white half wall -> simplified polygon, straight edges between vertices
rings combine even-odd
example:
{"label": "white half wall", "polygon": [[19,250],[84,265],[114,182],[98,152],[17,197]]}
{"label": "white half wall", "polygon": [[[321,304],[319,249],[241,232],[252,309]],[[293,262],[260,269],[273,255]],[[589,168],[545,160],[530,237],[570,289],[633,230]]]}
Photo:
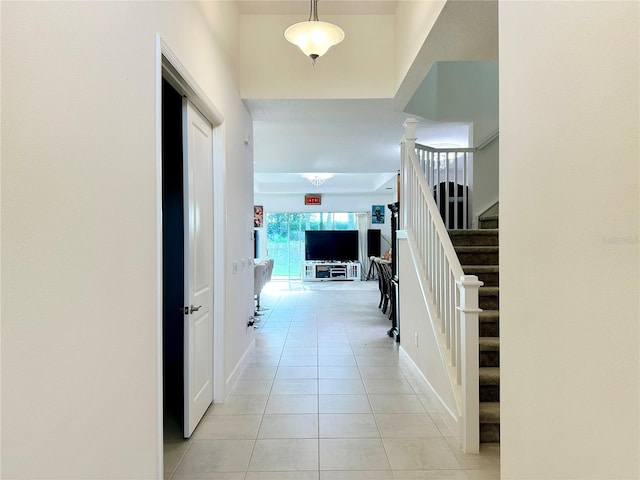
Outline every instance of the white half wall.
{"label": "white half wall", "polygon": [[500,2],[500,221],[501,383],[501,476],[505,479],[640,479],[640,332],[639,328],[640,256],[640,110],[640,3],[633,1],[562,2],[534,1],[530,2]]}
{"label": "white half wall", "polygon": [[436,328],[431,319],[427,301],[423,293],[422,284],[425,280],[421,279],[409,245],[408,239],[402,235],[398,237],[398,274],[401,284],[399,291],[399,304],[401,343],[403,351],[413,363],[428,385],[434,397],[438,401],[436,405],[443,420],[460,442],[460,412],[450,380],[449,373],[438,342]]}

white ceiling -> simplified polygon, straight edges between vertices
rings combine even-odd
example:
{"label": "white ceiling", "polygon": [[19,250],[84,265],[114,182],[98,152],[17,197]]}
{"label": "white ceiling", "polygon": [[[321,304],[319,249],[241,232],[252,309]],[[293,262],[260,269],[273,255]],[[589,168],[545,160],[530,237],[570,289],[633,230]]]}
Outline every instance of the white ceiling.
{"label": "white ceiling", "polygon": [[[254,121],[254,186],[256,194],[279,193],[362,193],[385,192],[395,188],[396,176],[400,161],[399,142],[403,134],[403,121],[414,116],[402,111],[427,72],[419,72],[408,91],[405,84],[396,98],[380,99],[310,100],[290,99],[246,99],[245,103]],[[423,144],[447,146],[467,146],[469,135],[469,125],[465,123],[437,123],[419,118],[418,141]],[[398,2],[390,1],[327,1],[319,1],[318,11],[321,21],[323,13],[335,15],[372,14],[392,15]],[[271,1],[267,0],[238,0],[240,14],[292,14],[309,15],[310,0]],[[337,174],[319,187],[313,187],[299,174],[306,172],[325,172]]]}
{"label": "white ceiling", "polygon": [[[393,99],[386,100],[375,99],[371,100],[249,100],[245,101],[254,119],[255,193],[303,193],[309,189],[308,181],[300,177],[299,173],[312,172],[341,173],[321,186],[317,191],[338,193],[342,192],[361,193],[382,192],[395,185],[395,177],[400,165],[400,154],[399,143],[403,133],[403,122],[412,116],[404,113],[396,106]],[[421,119],[418,136],[423,143],[442,146],[465,145],[468,140],[468,124],[440,124]],[[380,182],[381,177],[387,180]]]}
{"label": "white ceiling", "polygon": [[[394,14],[398,1],[378,0],[352,1],[354,0],[323,0],[318,2],[318,12],[321,20],[322,14],[341,15],[374,14],[384,14],[389,15]],[[310,8],[310,0],[285,0],[281,1],[265,0],[237,0],[238,7],[240,14],[309,14]]]}

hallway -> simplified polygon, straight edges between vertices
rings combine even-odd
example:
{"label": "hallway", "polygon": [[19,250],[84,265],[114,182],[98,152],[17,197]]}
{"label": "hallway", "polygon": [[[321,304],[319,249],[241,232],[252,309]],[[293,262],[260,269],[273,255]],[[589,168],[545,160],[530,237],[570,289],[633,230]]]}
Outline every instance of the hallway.
{"label": "hallway", "polygon": [[165,432],[165,480],[421,480],[425,479],[478,480],[499,479],[499,446],[484,444],[480,455],[466,455],[462,453],[425,392],[399,357],[396,343],[385,334],[391,324],[377,307],[379,298],[377,282],[327,282],[309,283],[272,281],[262,293],[261,304],[265,309],[257,326],[256,349],[225,403],[212,405],[190,441],[183,441],[176,433]]}

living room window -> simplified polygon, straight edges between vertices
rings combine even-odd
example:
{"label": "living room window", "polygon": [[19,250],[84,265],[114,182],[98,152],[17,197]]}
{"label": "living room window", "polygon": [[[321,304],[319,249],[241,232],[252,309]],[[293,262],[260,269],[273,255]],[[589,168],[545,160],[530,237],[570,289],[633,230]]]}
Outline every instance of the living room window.
{"label": "living room window", "polygon": [[274,259],[274,269],[272,275],[272,279],[300,279],[302,263],[305,259],[304,254],[305,250],[304,239],[304,230],[357,230],[356,212],[315,212],[313,213],[265,213],[265,223],[267,235],[267,248],[268,256]]}

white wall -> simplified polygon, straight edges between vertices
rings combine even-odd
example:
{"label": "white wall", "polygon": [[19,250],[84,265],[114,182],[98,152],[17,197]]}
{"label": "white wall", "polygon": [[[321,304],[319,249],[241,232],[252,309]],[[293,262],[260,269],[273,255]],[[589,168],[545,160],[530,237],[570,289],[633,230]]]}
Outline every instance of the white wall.
{"label": "white wall", "polygon": [[394,17],[390,15],[344,15],[338,16],[322,15],[321,20],[338,24],[345,32],[345,40],[332,48],[322,57],[317,60],[315,65],[295,46],[286,41],[283,34],[287,26],[307,19],[289,15],[240,15],[240,69],[242,82],[241,91],[243,98],[271,98],[304,99],[327,98],[333,99],[348,98],[391,98],[394,93],[394,41]]}
{"label": "white wall", "polygon": [[441,0],[426,2],[422,1],[398,2],[395,15],[395,34],[394,38],[395,56],[395,88],[399,88],[412,66],[419,52],[447,1]]}
{"label": "white wall", "polygon": [[499,199],[499,139],[497,138],[484,148],[475,152],[473,158],[473,174],[472,209],[471,218],[475,221],[479,215],[495,204]]}
{"label": "white wall", "polygon": [[502,479],[640,479],[639,455],[640,448],[639,275],[639,209],[640,127],[639,122],[640,2],[564,2],[500,2],[500,74],[501,416]]}
{"label": "white wall", "polygon": [[[358,195],[342,194],[322,194],[322,205],[304,205],[304,194],[289,194],[275,195],[255,194],[256,205],[263,205],[265,214],[274,213],[290,212],[294,213],[319,212],[371,212],[373,205],[385,205],[385,219],[384,224],[372,224],[369,228],[381,230],[381,235],[389,241],[391,236],[390,223],[391,213],[387,207],[388,204],[393,203],[397,200],[396,192],[387,194]],[[382,240],[382,250],[388,248],[386,240]]]}
{"label": "white wall", "polygon": [[407,75],[426,38],[447,1],[398,1],[395,14],[377,15],[368,14],[346,15],[320,15],[321,20],[337,24],[345,31],[345,38],[342,43],[330,49],[326,56],[329,61],[319,58],[314,66],[297,48],[284,39],[283,32],[291,24],[306,20],[306,18],[292,15],[256,15],[244,14],[240,16],[241,40],[240,52],[241,90],[243,98],[392,98]]}
{"label": "white wall", "polygon": [[[257,205],[264,205],[265,213],[272,212],[371,212],[372,205],[386,205],[393,203],[397,200],[397,194],[394,192],[390,193],[370,194],[367,195],[357,194],[338,194],[322,193],[321,205],[304,205],[304,194],[255,194],[255,201]],[[389,214],[385,218],[385,222],[389,219]]]}
{"label": "white wall", "polygon": [[[162,478],[158,402],[158,276],[156,161],[156,33],[160,34],[223,115],[227,207],[232,214],[225,215],[227,249],[224,261],[228,271],[233,260],[252,257],[252,157],[241,136],[251,129],[251,120],[240,99],[225,54],[220,51],[197,3],[131,2],[2,2],[2,472],[2,478],[84,479],[89,478],[130,479]],[[227,273],[226,318],[230,326],[226,331],[227,374],[252,340],[244,327],[245,310],[251,311],[251,277],[248,269],[234,277]]]}
{"label": "white wall", "polygon": [[473,137],[471,146],[476,146],[481,144],[497,130],[498,124],[498,60],[483,60],[481,61],[442,61],[435,63],[405,108],[405,111],[432,120],[442,122],[473,122]]}
{"label": "white wall", "polygon": [[239,19],[240,17],[236,3],[232,1],[205,1],[197,3],[201,13],[208,25],[216,45],[225,58],[229,72],[233,74],[236,84],[239,84],[239,44],[238,39]]}

